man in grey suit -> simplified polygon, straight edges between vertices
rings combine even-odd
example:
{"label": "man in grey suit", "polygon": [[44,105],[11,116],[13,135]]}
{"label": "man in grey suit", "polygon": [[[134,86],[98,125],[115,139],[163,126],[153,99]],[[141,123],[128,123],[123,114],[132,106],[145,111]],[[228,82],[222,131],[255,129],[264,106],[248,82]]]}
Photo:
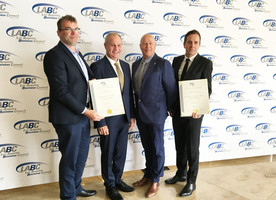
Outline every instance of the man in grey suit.
{"label": "man in grey suit", "polygon": [[[176,156],[176,161],[177,171],[175,176],[164,181],[167,184],[174,184],[177,182],[183,182],[187,180],[187,184],[185,186],[179,194],[181,196],[187,196],[191,195],[196,188],[196,180],[198,172],[199,162],[200,127],[201,127],[203,116],[198,115],[197,113],[193,113],[191,117],[180,117],[180,110],[179,99],[176,104],[172,110],[173,126],[175,136]],[[185,36],[184,43],[184,47],[186,51],[185,55],[178,56],[173,59],[173,63],[172,65],[174,69],[176,80],[182,81],[183,80],[207,79],[208,83],[208,91],[210,96],[212,91],[211,86],[212,62],[204,57],[199,55],[198,52],[199,46],[200,48],[201,38],[200,33],[196,30],[190,30]]]}
{"label": "man in grey suit", "polygon": [[146,164],[145,174],[142,179],[132,184],[136,187],[145,185],[151,183],[145,195],[147,197],[151,197],[157,194],[159,187],[159,181],[163,174],[164,163],[165,159],[164,146],[164,124],[170,110],[176,99],[177,93],[177,89],[173,70],[169,61],[160,57],[155,53],[156,45],[154,37],[149,34],[145,34],[141,39],[140,46],[143,56],[142,58],[133,63],[132,73],[135,101],[136,102],[135,113],[137,124],[140,134],[143,147],[145,152]]}

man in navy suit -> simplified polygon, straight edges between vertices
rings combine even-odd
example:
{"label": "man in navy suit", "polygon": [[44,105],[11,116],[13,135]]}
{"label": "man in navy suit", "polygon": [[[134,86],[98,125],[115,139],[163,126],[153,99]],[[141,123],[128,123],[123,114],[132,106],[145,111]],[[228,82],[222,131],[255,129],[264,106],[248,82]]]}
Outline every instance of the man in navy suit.
{"label": "man in navy suit", "polygon": [[96,190],[86,190],[81,187],[81,179],[88,154],[90,141],[90,119],[98,122],[101,118],[94,110],[88,109],[89,100],[88,85],[88,80],[93,79],[93,74],[84,60],[82,55],[76,46],[79,36],[79,28],[76,19],[70,15],[66,15],[59,19],[57,23],[57,33],[60,39],[59,43],[53,48],[46,53],[44,60],[44,70],[47,76],[50,88],[49,116],[49,120],[53,125],[58,135],[59,147],[62,156],[59,165],[59,174],[60,198],[65,200],[75,200],[77,196],[88,197],[96,194]]}
{"label": "man in navy suit", "polygon": [[98,122],[94,122],[94,127],[97,128],[100,135],[101,159],[101,165],[102,177],[103,177],[107,195],[113,200],[119,200],[124,199],[118,191],[118,189],[124,192],[131,192],[135,189],[121,180],[125,163],[128,138],[128,130],[132,128],[135,122],[133,110],[133,95],[129,64],[119,59],[120,54],[122,50],[122,43],[121,36],[115,32],[111,32],[106,36],[104,45],[106,50],[106,56],[97,62],[92,63],[91,68],[94,74],[97,79],[102,79],[116,77],[118,76],[119,83],[121,88],[123,102],[125,111],[125,115],[120,115],[107,117]]}
{"label": "man in navy suit", "polygon": [[145,34],[141,39],[140,46],[143,56],[141,59],[133,63],[132,72],[135,101],[136,102],[135,113],[138,127],[140,134],[143,147],[145,152],[146,164],[145,172],[143,178],[132,185],[137,186],[142,186],[151,183],[145,195],[147,197],[151,197],[157,194],[159,187],[159,180],[163,175],[165,157],[164,148],[164,124],[172,105],[175,102],[177,94],[176,83],[172,66],[169,61],[155,55],[156,43],[153,36],[149,34]]}
{"label": "man in navy suit", "polygon": [[[179,100],[172,111],[173,125],[175,137],[176,155],[177,160],[176,161],[177,171],[175,176],[164,181],[167,184],[174,184],[177,182],[183,182],[187,180],[187,184],[185,186],[179,194],[181,196],[187,196],[191,195],[196,188],[196,180],[198,172],[199,164],[199,155],[200,133],[201,124],[202,124],[203,115],[201,116],[196,113],[192,113],[192,117],[180,117],[180,111]],[[185,36],[184,43],[184,47],[186,51],[185,55],[178,56],[173,59],[173,63],[172,65],[174,69],[176,80],[180,81],[184,80],[207,79],[208,83],[208,91],[210,96],[212,91],[211,86],[212,62],[204,57],[198,54],[198,50],[200,46],[201,41],[201,37],[199,31],[193,30],[188,32]]]}

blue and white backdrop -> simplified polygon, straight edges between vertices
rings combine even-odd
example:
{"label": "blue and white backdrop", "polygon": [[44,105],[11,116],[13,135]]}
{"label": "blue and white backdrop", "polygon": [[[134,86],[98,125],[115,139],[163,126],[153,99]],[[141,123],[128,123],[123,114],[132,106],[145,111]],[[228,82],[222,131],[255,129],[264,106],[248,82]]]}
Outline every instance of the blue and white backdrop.
{"label": "blue and white backdrop", "polygon": [[[47,108],[49,100],[48,92],[49,88],[46,77],[43,71],[43,59],[46,51],[56,45],[59,39],[56,33],[56,23],[59,18],[67,14],[71,14],[77,18],[81,33],[80,39],[78,44],[86,60],[90,64],[102,58],[105,52],[103,44],[105,35],[111,31],[117,31],[123,38],[123,51],[120,58],[131,64],[142,56],[139,47],[139,40],[143,34],[148,33],[153,35],[157,44],[156,52],[160,56],[171,61],[176,56],[184,53],[183,40],[185,33],[193,28],[200,31],[202,35],[202,43],[199,53],[212,61],[214,65],[213,77],[213,93],[210,100],[211,113],[204,118],[201,134],[200,162],[207,161],[276,154],[276,46],[276,1],[272,0],[116,0],[81,0],[77,1],[33,0],[22,1],[14,0],[0,0],[0,76],[0,190],[58,181],[58,163],[60,158],[57,137],[52,125],[48,123],[48,117]],[[129,134],[127,158],[125,167],[125,171],[144,168],[144,156],[138,130],[134,128]],[[99,138],[95,130],[92,129],[90,151],[84,174],[85,177],[100,175],[100,157]],[[166,165],[175,165],[174,137],[170,117],[166,122],[164,133],[166,154]]]}

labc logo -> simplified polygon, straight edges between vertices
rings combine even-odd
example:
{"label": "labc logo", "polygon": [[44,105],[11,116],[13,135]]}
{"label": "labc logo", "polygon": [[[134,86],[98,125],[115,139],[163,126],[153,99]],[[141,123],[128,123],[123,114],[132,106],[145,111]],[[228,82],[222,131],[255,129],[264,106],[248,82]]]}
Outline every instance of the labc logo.
{"label": "labc logo", "polygon": [[213,128],[211,127],[205,126],[201,126],[200,133],[201,133],[201,137],[210,137],[214,136],[212,133]]}
{"label": "labc logo", "polygon": [[242,129],[241,131],[242,127],[242,126],[237,124],[233,124],[226,127],[226,132],[228,132],[232,134],[233,135],[241,135],[242,133]]}
{"label": "labc logo", "polygon": [[131,143],[141,143],[141,139],[140,136],[139,131],[131,131],[133,132],[129,132],[128,135],[128,140],[131,141],[133,142]]}
{"label": "labc logo", "polygon": [[86,7],[81,9],[81,14],[84,16],[89,18],[91,22],[100,22],[109,23],[113,23],[113,21],[109,20],[107,20],[106,16],[105,18],[105,13],[109,13],[107,11],[101,8],[95,7]]}
{"label": "labc logo", "polygon": [[172,27],[173,26],[187,26],[184,22],[184,20],[185,16],[181,14],[177,13],[169,12],[171,13],[168,13],[164,14],[163,18],[165,21],[170,23]]}
{"label": "labc logo", "polygon": [[268,66],[276,66],[276,56],[272,55],[266,55],[262,57],[261,58],[261,62],[266,64]]}
{"label": "labc logo", "polygon": [[244,97],[245,92],[239,90],[235,90],[228,93],[228,98],[233,99],[235,101],[244,101],[245,100]]}
{"label": "labc logo", "polygon": [[190,7],[191,6],[198,7],[206,8],[208,6],[206,5],[202,5],[200,1],[202,0],[183,0],[183,1],[188,3]]}
{"label": "labc logo", "polygon": [[187,34],[185,34],[181,36],[180,39],[181,42],[184,43],[185,35]]}
{"label": "labc logo", "polygon": [[41,162],[26,162],[21,164],[16,167],[16,171],[19,173],[25,173],[27,176],[36,175],[48,173],[48,174],[52,172],[50,171],[43,171],[43,166],[46,165],[45,163]]}
{"label": "labc logo", "polygon": [[264,5],[265,7],[265,2],[261,0],[251,0],[248,2],[248,6],[254,9],[256,13],[257,12],[265,12],[265,8]]}
{"label": "labc logo", "polygon": [[40,99],[39,98],[38,105],[39,105],[43,107],[48,107],[50,98],[48,97],[44,97]]}
{"label": "labc logo", "polygon": [[11,27],[6,30],[6,34],[11,37],[18,39],[18,42],[30,42],[39,43],[43,43],[46,41],[40,41],[35,38],[34,35],[35,32],[39,32],[36,30],[28,27],[20,26],[13,26],[15,27]]}
{"label": "labc logo", "polygon": [[178,54],[167,54],[163,56],[163,58],[171,62],[172,64],[173,59],[178,56],[180,55]]}
{"label": "labc logo", "polygon": [[215,16],[209,15],[204,15],[200,17],[199,20],[200,23],[205,24],[206,28],[221,28],[223,27],[219,27],[217,23],[217,21],[220,19]]}
{"label": "labc logo", "polygon": [[241,114],[247,116],[249,118],[257,117],[257,110],[259,110],[255,107],[246,107],[241,110]]}
{"label": "labc logo", "polygon": [[268,19],[263,22],[263,26],[268,28],[269,31],[276,31],[276,20],[272,19]]}
{"label": "labc logo", "polygon": [[234,0],[216,0],[216,2],[217,4],[222,6],[224,10],[225,9],[234,10],[240,10],[236,8],[235,8],[233,4]]}
{"label": "labc logo", "polygon": [[253,140],[243,140],[239,142],[239,147],[245,148],[243,149],[245,150],[249,150],[256,149],[255,144],[256,142]]}
{"label": "labc logo", "polygon": [[95,52],[89,52],[83,55],[84,59],[88,64],[92,64],[94,62],[98,61],[104,57],[104,54],[103,53]]}
{"label": "labc logo", "polygon": [[60,18],[60,14],[59,16],[58,13],[59,9],[63,9],[62,8],[53,4],[41,3],[37,4],[35,4],[32,8],[33,12],[37,14],[41,14],[42,15],[44,19],[58,19]]}
{"label": "labc logo", "polygon": [[272,100],[273,98],[273,91],[271,90],[262,90],[258,92],[258,96],[264,99],[265,100]]}
{"label": "labc logo", "polygon": [[15,67],[22,67],[23,65],[24,64],[15,63],[14,61],[17,56],[18,58],[18,56],[10,52],[4,51],[0,51],[0,66]]}
{"label": "labc logo", "polygon": [[229,78],[232,77],[228,74],[224,73],[217,73],[212,76],[213,81],[215,81],[219,83],[220,84],[229,84],[230,82]]}
{"label": "labc logo", "polygon": [[227,151],[227,147],[226,149],[227,144],[223,142],[214,142],[208,145],[208,147],[209,149],[216,153],[223,152]]}
{"label": "labc logo", "polygon": [[42,149],[49,150],[51,152],[58,152],[59,150],[59,144],[58,139],[50,139],[48,140],[47,140],[41,143],[41,147]]}
{"label": "labc logo", "polygon": [[241,30],[253,30],[249,28],[249,22],[251,22],[249,19],[241,17],[236,17],[238,18],[234,18],[232,21],[232,24],[236,26]]}
{"label": "labc logo", "polygon": [[10,8],[14,7],[14,6],[6,2],[2,1],[0,1],[0,17],[7,17],[12,18],[14,19],[19,17],[19,15],[15,15],[10,13]]}
{"label": "labc logo", "polygon": [[17,75],[10,78],[10,83],[14,85],[18,85],[23,89],[45,89],[49,87],[47,86],[41,87],[38,82],[38,80],[43,80],[40,77],[32,75],[22,74],[24,75]]}
{"label": "labc logo", "polygon": [[274,149],[276,146],[276,138],[270,138],[267,142],[267,144],[273,147]]}
{"label": "labc logo", "polygon": [[118,33],[116,34],[120,35],[122,41],[122,45],[133,45],[133,43],[130,43],[126,41],[126,37],[128,36],[126,33],[118,31],[106,31],[103,35],[104,40],[105,38],[107,35],[107,34],[112,33]]}
{"label": "labc logo", "polygon": [[44,51],[40,52],[35,55],[35,59],[40,62],[43,62],[46,52],[47,51]]}
{"label": "labc logo", "polygon": [[262,133],[267,133],[271,132],[271,128],[270,130],[271,124],[269,123],[260,123],[256,125],[255,128],[256,130],[261,132]]}
{"label": "labc logo", "polygon": [[167,44],[165,44],[164,40],[166,36],[160,33],[152,32],[147,33],[153,36],[157,46],[171,46]]}
{"label": "labc logo", "polygon": [[228,110],[221,108],[217,108],[219,109],[215,109],[210,112],[210,115],[216,117],[218,119],[224,119],[229,118],[227,116]]}
{"label": "labc logo", "polygon": [[98,135],[94,135],[90,136],[90,142],[96,149],[96,147],[100,147],[100,136]]}
{"label": "labc logo", "polygon": [[14,124],[14,129],[20,131],[24,132],[25,134],[36,133],[49,133],[50,131],[51,130],[43,129],[42,128],[42,124],[44,124],[44,122],[37,120],[21,120],[23,121],[19,121]]}
{"label": "labc logo", "polygon": [[17,144],[0,144],[0,157],[4,158],[15,157],[19,155],[20,153],[18,151],[18,147],[22,147],[21,145]]}
{"label": "labc logo", "polygon": [[127,54],[125,57],[125,61],[128,62],[134,62],[142,58],[142,54],[140,53],[129,53],[131,54]]}
{"label": "labc logo", "polygon": [[260,74],[256,73],[248,73],[244,75],[243,78],[243,79],[251,84],[255,84],[260,83]]}
{"label": "labc logo", "polygon": [[124,15],[125,18],[132,21],[133,24],[139,24],[152,25],[152,23],[149,23],[146,18],[149,15],[145,12],[140,10],[129,10],[125,12]]}
{"label": "labc logo", "polygon": [[4,99],[0,99],[0,114],[5,113],[25,113],[26,111],[26,109],[21,109],[21,110],[15,105],[17,104],[21,103],[20,102],[13,99],[8,99],[2,98]]}
{"label": "labc logo", "polygon": [[246,43],[251,46],[253,47],[251,48],[263,48],[263,44],[262,44],[264,40],[262,38],[258,37],[250,37],[246,39]]}
{"label": "labc logo", "polygon": [[270,111],[270,112],[275,114],[276,112],[276,106],[275,106],[271,108]]}
{"label": "labc logo", "polygon": [[168,140],[174,140],[174,133],[173,129],[165,129],[164,132],[164,137]]}
{"label": "labc logo", "polygon": [[238,66],[248,66],[247,61],[248,57],[244,55],[235,55],[231,57],[230,60],[231,62],[236,64]]}
{"label": "labc logo", "polygon": [[221,35],[223,36],[217,36],[214,40],[215,43],[218,44],[223,48],[233,48],[234,46],[233,47],[232,42],[233,38],[229,36]]}

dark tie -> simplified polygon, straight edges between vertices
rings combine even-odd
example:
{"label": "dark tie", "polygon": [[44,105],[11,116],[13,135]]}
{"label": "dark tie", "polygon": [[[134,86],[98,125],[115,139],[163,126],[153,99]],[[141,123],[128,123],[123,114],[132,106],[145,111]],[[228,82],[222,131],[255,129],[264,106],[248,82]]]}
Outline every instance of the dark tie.
{"label": "dark tie", "polygon": [[114,63],[116,67],[117,74],[119,79],[121,90],[122,92],[123,90],[124,82],[124,78],[122,73],[119,67],[119,65],[116,61],[116,63]]}
{"label": "dark tie", "polygon": [[187,57],[186,61],[183,71],[182,70],[181,80],[183,80],[185,75],[186,74],[189,63],[190,59],[188,58]]}

